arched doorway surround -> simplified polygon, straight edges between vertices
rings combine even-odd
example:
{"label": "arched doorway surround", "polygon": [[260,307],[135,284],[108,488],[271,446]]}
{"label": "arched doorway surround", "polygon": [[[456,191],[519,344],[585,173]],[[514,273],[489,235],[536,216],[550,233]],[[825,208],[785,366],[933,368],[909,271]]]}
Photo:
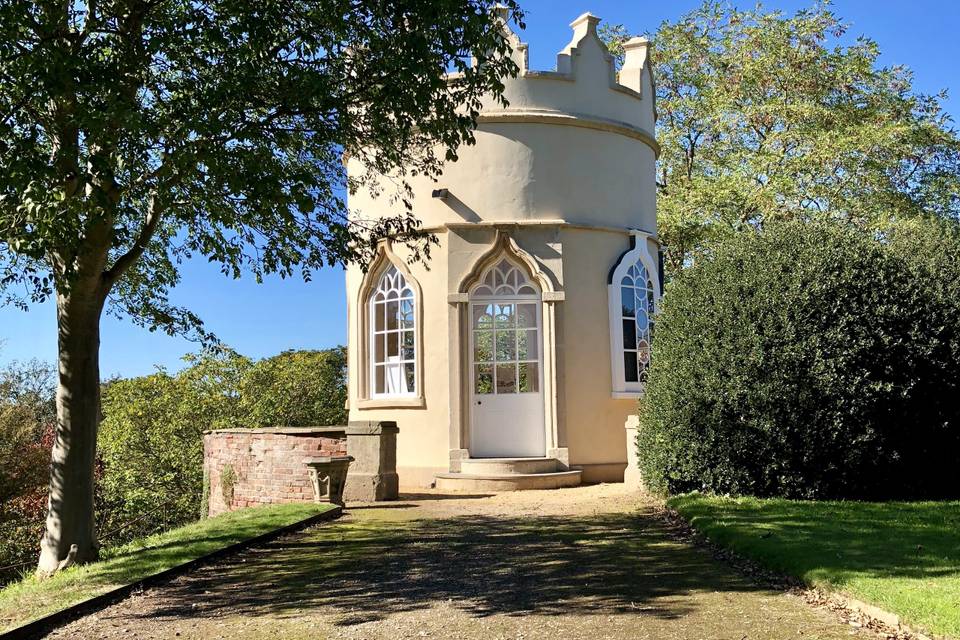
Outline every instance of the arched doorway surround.
{"label": "arched doorway surround", "polygon": [[[569,458],[558,425],[557,411],[556,306],[565,297],[531,255],[519,247],[507,232],[499,228],[492,246],[476,262],[470,272],[459,284],[458,292],[449,296],[449,303],[456,305],[456,333],[459,337],[459,419],[451,427],[451,472],[459,472],[459,460],[470,457],[521,457],[533,455],[555,457],[566,466]],[[498,354],[496,335],[502,335]]]}

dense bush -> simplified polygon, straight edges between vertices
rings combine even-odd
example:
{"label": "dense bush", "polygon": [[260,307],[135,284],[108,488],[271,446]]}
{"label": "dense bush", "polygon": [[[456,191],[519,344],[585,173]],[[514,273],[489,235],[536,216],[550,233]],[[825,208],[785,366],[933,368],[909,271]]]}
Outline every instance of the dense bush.
{"label": "dense bush", "polygon": [[337,348],[323,351],[289,351],[256,362],[245,374],[240,391],[243,420],[249,426],[299,426],[343,424],[346,420],[346,348]]}
{"label": "dense bush", "polygon": [[641,426],[638,446],[642,471],[653,488],[675,492],[697,489],[724,493],[807,498],[843,497],[850,498],[932,497],[960,495],[955,461],[960,457],[960,246],[953,226],[921,222],[899,228],[880,240],[835,224],[788,223],[768,227],[763,233],[745,232],[725,240],[674,279],[664,297],[647,394],[641,406]]}
{"label": "dense bush", "polygon": [[345,419],[345,351],[339,348],[326,351],[291,351],[256,362],[227,350],[192,358],[188,367],[174,375],[162,371],[148,376],[110,381],[103,390],[103,419],[98,442],[103,469],[99,493],[99,527],[105,544],[114,544],[196,519],[200,515],[202,496],[202,431],[213,428],[339,424]]}
{"label": "dense bush", "polygon": [[99,431],[98,446],[104,473],[99,484],[98,524],[102,544],[113,544],[196,519],[200,514],[203,451],[202,432],[207,429],[234,426],[239,422],[238,389],[251,364],[248,359],[231,353],[194,358],[188,367],[174,375],[162,371],[143,377],[115,380],[104,386],[102,398],[104,418]]}
{"label": "dense bush", "polygon": [[15,577],[35,561],[45,513],[48,481],[48,468],[55,413],[55,373],[52,368],[36,361],[23,363],[13,362],[0,371],[0,481],[0,583]]}

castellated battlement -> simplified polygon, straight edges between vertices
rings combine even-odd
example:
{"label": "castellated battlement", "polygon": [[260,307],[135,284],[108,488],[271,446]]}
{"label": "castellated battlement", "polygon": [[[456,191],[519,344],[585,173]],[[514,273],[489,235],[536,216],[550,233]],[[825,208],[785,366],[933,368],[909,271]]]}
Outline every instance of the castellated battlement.
{"label": "castellated battlement", "polygon": [[[410,179],[413,211],[426,229],[499,224],[566,224],[625,231],[629,229],[655,230],[656,191],[655,168],[659,147],[655,139],[654,81],[647,39],[635,38],[626,43],[625,62],[617,75],[613,58],[596,32],[600,19],[586,12],[571,23],[572,37],[558,55],[555,71],[530,70],[527,45],[507,26],[507,10],[499,9],[496,14],[512,47],[511,55],[519,69],[517,77],[504,79],[505,107],[491,96],[482,101],[473,144],[457,150],[458,160],[446,163],[436,180],[418,175]],[[351,196],[350,205],[356,215],[372,218],[397,212],[390,202],[361,191]],[[347,169],[358,173],[363,170],[354,159]]]}
{"label": "castellated battlement", "polygon": [[507,25],[507,9],[498,7],[496,14],[512,46],[512,57],[519,67],[518,77],[505,80],[505,97],[510,105],[505,108],[492,100],[485,102],[480,122],[526,121],[561,124],[565,121],[579,120],[581,126],[605,127],[622,134],[634,136],[648,143],[658,152],[653,134],[655,122],[654,84],[650,61],[650,42],[644,38],[634,38],[625,43],[625,59],[618,77],[613,58],[596,32],[601,18],[586,12],[571,22],[572,39],[557,55],[556,71],[530,70],[528,46]]}

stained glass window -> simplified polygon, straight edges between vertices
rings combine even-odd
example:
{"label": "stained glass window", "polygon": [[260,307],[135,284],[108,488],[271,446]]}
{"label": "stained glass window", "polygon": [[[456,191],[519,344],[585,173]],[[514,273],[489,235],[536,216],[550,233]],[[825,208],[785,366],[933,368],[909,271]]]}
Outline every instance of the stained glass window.
{"label": "stained glass window", "polygon": [[639,260],[630,266],[620,282],[620,323],[622,330],[622,355],[624,366],[624,378],[627,383],[646,382],[648,368],[650,364],[651,344],[654,328],[654,313],[655,293],[652,275]]}

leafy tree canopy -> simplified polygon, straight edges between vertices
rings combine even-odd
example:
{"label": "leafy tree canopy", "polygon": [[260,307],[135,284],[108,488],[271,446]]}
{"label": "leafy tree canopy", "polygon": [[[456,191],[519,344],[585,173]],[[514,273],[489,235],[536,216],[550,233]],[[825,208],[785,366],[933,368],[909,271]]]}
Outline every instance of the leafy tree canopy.
{"label": "leafy tree canopy", "polygon": [[[482,95],[503,100],[503,77],[517,74],[501,19],[523,20],[514,0],[495,10],[492,0],[7,0],[0,2],[0,288],[8,301],[24,305],[54,295],[57,303],[59,383],[57,433],[52,453],[49,511],[39,564],[42,574],[57,571],[63,561],[84,562],[96,557],[93,475],[100,408],[99,331],[104,308],[154,329],[206,335],[196,314],[170,304],[168,292],[180,279],[179,262],[200,254],[236,278],[243,272],[309,276],[318,267],[365,258],[380,237],[389,235],[412,246],[415,256],[429,247],[406,203],[404,174],[435,176],[461,145],[470,144]],[[381,211],[376,222],[349,217],[343,194],[361,188],[392,191],[394,211]],[[348,177],[342,163],[346,154],[361,158],[368,172]]]}
{"label": "leafy tree canopy", "polygon": [[[199,320],[191,311],[170,306],[166,292],[179,281],[178,262],[202,254],[235,278],[248,269],[258,278],[269,272],[309,275],[316,267],[359,258],[374,239],[388,233],[413,241],[418,222],[398,203],[396,214],[378,222],[348,221],[342,195],[349,189],[378,188],[376,177],[404,165],[414,173],[436,174],[443,159],[472,139],[473,120],[482,93],[500,94],[502,77],[517,70],[505,52],[509,46],[490,18],[490,0],[293,1],[255,0],[101,0],[97,1],[11,0],[0,4],[0,247],[0,271],[9,301],[22,303],[43,299],[79,279],[97,277],[114,313],[129,312],[135,321],[172,332],[199,328]],[[341,163],[344,152],[362,157],[369,173],[348,179]],[[459,72],[456,81],[443,77],[447,68]],[[469,65],[471,52],[483,64]],[[506,7],[520,17],[513,0]]]}
{"label": "leafy tree canopy", "polygon": [[[675,23],[664,22],[653,36],[658,121],[657,136],[663,150],[658,165],[658,218],[670,269],[677,270],[714,237],[748,227],[759,228],[772,219],[840,218],[872,230],[884,228],[890,221],[924,215],[957,218],[960,213],[960,143],[942,103],[945,94],[925,95],[913,91],[911,71],[903,66],[880,67],[878,44],[865,36],[846,46],[838,41],[849,29],[824,1],[790,16],[778,11],[742,10],[710,0]],[[605,36],[616,55],[628,33],[620,24],[606,29]]]}

